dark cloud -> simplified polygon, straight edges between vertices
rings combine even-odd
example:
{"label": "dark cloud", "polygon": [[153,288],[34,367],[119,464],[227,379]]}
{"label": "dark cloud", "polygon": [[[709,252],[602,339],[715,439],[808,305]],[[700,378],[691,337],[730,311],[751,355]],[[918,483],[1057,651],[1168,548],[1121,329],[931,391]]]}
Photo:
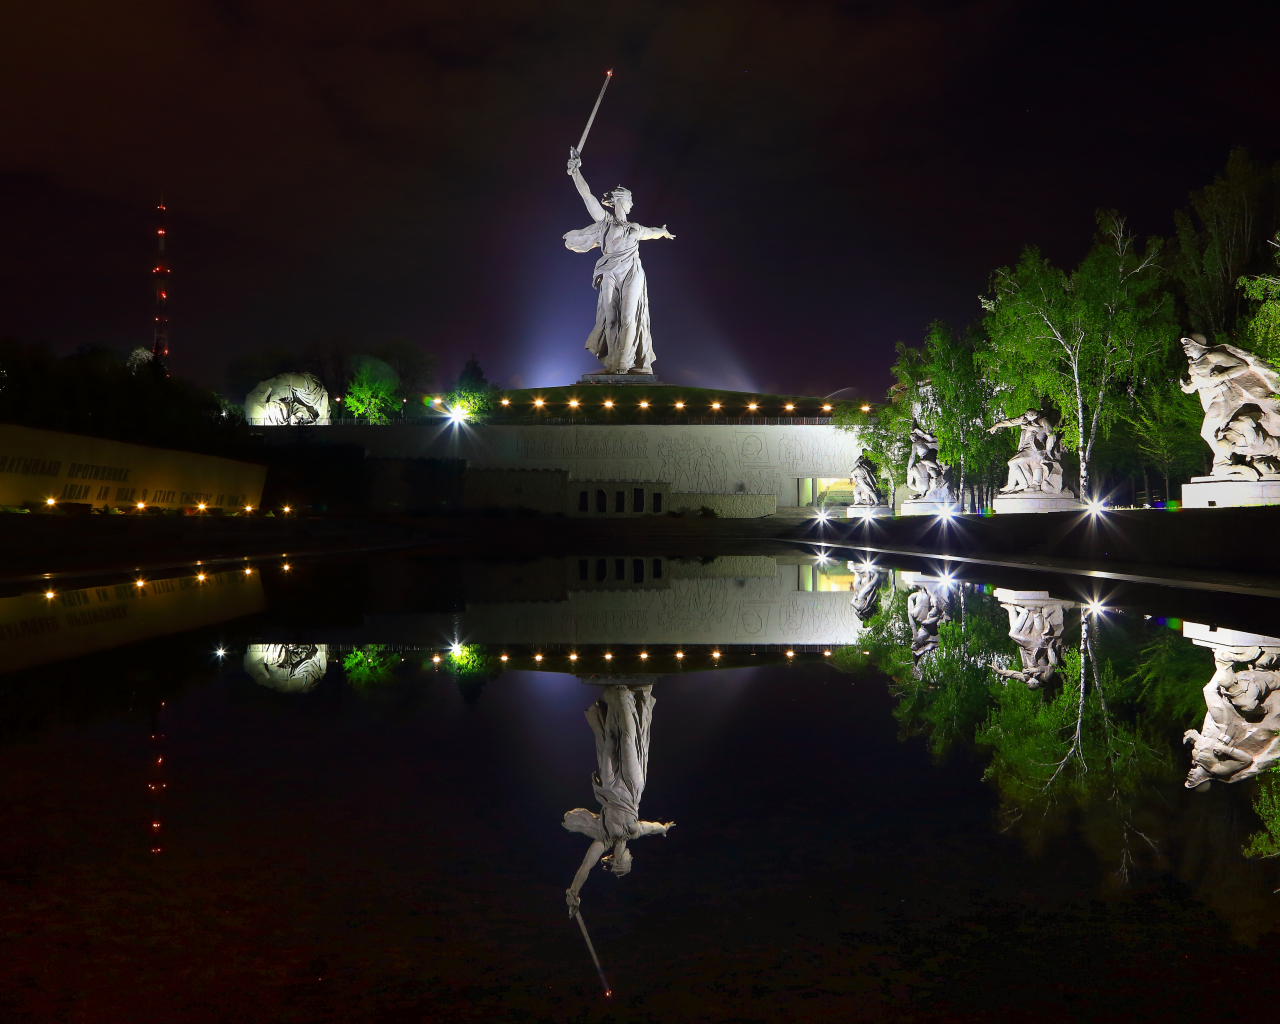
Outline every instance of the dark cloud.
{"label": "dark cloud", "polygon": [[598,192],[621,180],[635,191],[637,220],[670,225],[678,241],[645,243],[660,371],[667,380],[826,391],[851,383],[881,391],[895,340],[918,338],[929,319],[971,320],[988,273],[1031,241],[1069,262],[1087,246],[1095,207],[1120,206],[1143,232],[1170,232],[1170,213],[1242,143],[1273,159],[1278,115],[1265,79],[1276,20],[1262,5],[732,2],[628,3],[123,2],[32,4],[8,12],[0,60],[0,330],[67,348],[92,340],[124,347],[147,341],[150,207],[162,189],[172,215],[175,366],[215,382],[232,354],[338,333],[375,338],[401,333],[436,351],[450,373],[474,350],[493,378],[553,384],[594,364],[581,350],[593,313],[589,258],[564,251],[559,235],[587,218],[562,169],[607,67],[617,72],[584,156],[587,179]]}

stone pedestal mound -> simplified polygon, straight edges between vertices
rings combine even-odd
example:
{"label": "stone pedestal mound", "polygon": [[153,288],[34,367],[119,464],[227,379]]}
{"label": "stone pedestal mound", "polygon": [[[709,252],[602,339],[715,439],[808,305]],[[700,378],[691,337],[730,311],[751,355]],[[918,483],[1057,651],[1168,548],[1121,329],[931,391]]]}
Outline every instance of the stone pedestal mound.
{"label": "stone pedestal mound", "polygon": [[892,506],[887,505],[850,505],[846,507],[846,518],[854,520],[891,517],[895,514]]}
{"label": "stone pedestal mound", "polygon": [[1191,482],[1182,486],[1182,504],[1184,508],[1233,507],[1247,506],[1280,505],[1280,479],[1272,479],[1252,481],[1211,476],[1192,477]]}
{"label": "stone pedestal mound", "polygon": [[1069,494],[1053,494],[1042,492],[1023,492],[997,496],[992,504],[996,514],[1038,513],[1068,511],[1082,511],[1084,507],[1079,499]]}
{"label": "stone pedestal mound", "polygon": [[660,381],[652,374],[633,373],[615,374],[601,372],[585,374],[579,380],[579,385],[635,385],[664,386],[664,382]]}
{"label": "stone pedestal mound", "polygon": [[903,501],[900,514],[904,516],[935,515],[942,515],[949,510],[958,515],[961,510],[957,501],[939,501],[920,499],[908,499]]}

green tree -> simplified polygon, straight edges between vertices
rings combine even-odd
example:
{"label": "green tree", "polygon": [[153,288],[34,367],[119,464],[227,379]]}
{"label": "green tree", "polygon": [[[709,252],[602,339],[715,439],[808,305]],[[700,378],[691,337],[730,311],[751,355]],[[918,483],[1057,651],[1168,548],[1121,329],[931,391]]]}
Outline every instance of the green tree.
{"label": "green tree", "polygon": [[371,424],[383,424],[388,422],[388,414],[399,409],[400,403],[397,398],[397,382],[394,376],[378,373],[376,369],[363,364],[356,372],[343,397],[344,406],[353,416],[366,416]]}
{"label": "green tree", "polygon": [[[1241,277],[1238,282],[1243,294],[1252,306],[1243,331],[1249,345],[1255,353],[1274,363],[1280,363],[1280,278],[1272,275],[1256,275],[1248,277]],[[1280,232],[1270,244],[1280,250]],[[1280,264],[1280,251],[1274,257]]]}
{"label": "green tree", "polygon": [[392,679],[394,670],[400,663],[402,659],[399,652],[386,645],[372,644],[355,648],[344,657],[343,668],[349,683],[359,691],[388,682]]}
{"label": "green tree", "polygon": [[1203,414],[1199,403],[1183,394],[1175,383],[1169,382],[1161,386],[1151,388],[1137,398],[1123,415],[1131,430],[1139,451],[1146,461],[1160,470],[1164,478],[1166,500],[1170,494],[1170,474],[1182,474],[1202,467],[1207,448],[1199,434]]}
{"label": "green tree", "polygon": [[1242,309],[1238,282],[1251,266],[1258,266],[1260,243],[1270,233],[1271,199],[1275,185],[1273,175],[1250,159],[1244,148],[1231,151],[1224,174],[1218,174],[1211,185],[1190,195],[1191,209],[1175,212],[1176,243],[1171,266],[1184,298],[1191,326],[1213,340],[1226,341],[1233,332]]}
{"label": "green tree", "polygon": [[1243,856],[1251,858],[1272,858],[1280,856],[1280,786],[1273,770],[1258,780],[1258,788],[1253,801],[1253,808],[1263,822],[1264,829],[1250,836],[1249,841],[1242,849]]}
{"label": "green tree", "polygon": [[1164,364],[1174,342],[1173,310],[1160,267],[1161,240],[1153,238],[1139,255],[1122,219],[1113,210],[1098,213],[1099,232],[1091,251],[1071,275],[1052,266],[1035,247],[1027,249],[1017,267],[997,270],[992,279],[993,297],[983,300],[991,345],[979,356],[980,367],[1003,388],[1003,406],[1010,413],[1040,405],[1046,396],[1063,412],[1063,443],[1079,453],[1079,487],[1082,498],[1091,495],[1090,462],[1095,442],[1108,433],[1132,391]]}
{"label": "green tree", "polygon": [[446,396],[446,404],[449,410],[460,410],[470,417],[480,416],[492,410],[494,405],[497,388],[487,380],[474,353],[465,364],[458,381]]}

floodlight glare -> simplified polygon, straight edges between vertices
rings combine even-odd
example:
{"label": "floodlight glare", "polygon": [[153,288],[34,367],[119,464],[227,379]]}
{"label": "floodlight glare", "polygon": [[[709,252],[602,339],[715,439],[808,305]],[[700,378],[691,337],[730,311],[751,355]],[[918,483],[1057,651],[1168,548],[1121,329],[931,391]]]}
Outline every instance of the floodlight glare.
{"label": "floodlight glare", "polygon": [[1105,503],[1100,499],[1091,499],[1086,502],[1086,509],[1090,515],[1095,516],[1105,511]]}
{"label": "floodlight glare", "polygon": [[686,405],[682,402],[675,402],[675,409],[683,409]]}
{"label": "floodlight glare", "polygon": [[465,422],[468,417],[468,410],[460,406],[456,406],[448,411],[448,415],[451,422],[455,424],[460,424]]}

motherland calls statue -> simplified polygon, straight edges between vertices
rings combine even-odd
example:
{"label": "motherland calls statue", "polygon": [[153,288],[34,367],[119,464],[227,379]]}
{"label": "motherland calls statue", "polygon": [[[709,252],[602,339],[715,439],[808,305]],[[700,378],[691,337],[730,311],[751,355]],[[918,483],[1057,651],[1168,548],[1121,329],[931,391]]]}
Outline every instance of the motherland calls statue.
{"label": "motherland calls statue", "polygon": [[990,434],[1001,428],[1019,428],[1021,432],[1017,453],[1008,461],[1009,469],[1007,484],[999,490],[1003,496],[1016,493],[1029,495],[1040,494],[1073,496],[1073,492],[1064,486],[1063,480],[1061,439],[1046,411],[1030,409],[1020,416],[998,421],[989,428]]}
{"label": "motherland calls statue", "polygon": [[244,406],[246,419],[251,423],[266,425],[303,425],[326,424],[330,422],[329,395],[321,381],[310,373],[285,373],[260,383],[247,395]]}
{"label": "motherland calls statue", "polygon": [[[1258,774],[1280,761],[1280,672],[1275,670],[1280,663],[1280,646],[1227,646],[1196,641],[1199,645],[1212,647],[1216,671],[1203,691],[1208,713],[1200,730],[1188,729],[1184,735],[1184,742],[1193,742],[1192,765],[1185,782],[1187,788],[1203,789],[1210,781],[1238,782]],[[1249,668],[1237,672],[1234,666],[1244,662]]]}
{"label": "motherland calls statue", "polygon": [[1194,335],[1180,339],[1189,364],[1187,376],[1179,383],[1186,394],[1198,393],[1205,415],[1200,434],[1213,451],[1212,477],[1247,480],[1280,479],[1280,401],[1275,397],[1280,390],[1280,373],[1269,362],[1230,344],[1208,345],[1203,335]]}
{"label": "motherland calls statue", "polygon": [[660,823],[638,820],[639,804],[646,780],[653,706],[652,684],[637,686],[607,685],[599,701],[585,711],[585,715],[595,737],[597,770],[592,777],[593,790],[601,808],[600,815],[581,807],[566,812],[562,827],[589,837],[592,841],[566,895],[570,918],[574,917],[580,904],[580,890],[592,868],[611,847],[612,852],[604,857],[605,865],[618,878],[631,871],[632,858],[626,844],[630,840],[657,834],[665,835],[675,822]]}
{"label": "motherland calls statue", "polygon": [[950,505],[957,501],[949,468],[938,461],[938,438],[913,419],[911,430],[911,446],[906,473],[907,486],[916,493],[916,500]]}
{"label": "motherland calls statue", "polygon": [[572,148],[567,170],[595,223],[590,226],[563,235],[567,249],[585,253],[598,246],[603,253],[595,265],[592,276],[593,287],[598,290],[596,322],[584,346],[603,363],[607,374],[651,374],[654,360],[646,279],[637,245],[644,239],[676,238],[665,228],[644,227],[626,219],[632,207],[632,195],[628,189],[618,186],[599,200],[592,194],[580,171],[581,158],[577,149]]}
{"label": "motherland calls statue", "polygon": [[1048,686],[1058,681],[1058,669],[1062,662],[1065,611],[1072,603],[1052,598],[1045,592],[1028,592],[997,590],[995,596],[1008,613],[1010,626],[1008,634],[1018,647],[1022,665],[1021,670],[1008,669],[993,663],[991,667],[998,675],[1025,683],[1032,690]]}
{"label": "motherland calls statue", "polygon": [[878,486],[879,469],[864,453],[860,454],[852,470],[850,478],[854,493],[853,505],[858,506],[885,506],[885,498]]}

